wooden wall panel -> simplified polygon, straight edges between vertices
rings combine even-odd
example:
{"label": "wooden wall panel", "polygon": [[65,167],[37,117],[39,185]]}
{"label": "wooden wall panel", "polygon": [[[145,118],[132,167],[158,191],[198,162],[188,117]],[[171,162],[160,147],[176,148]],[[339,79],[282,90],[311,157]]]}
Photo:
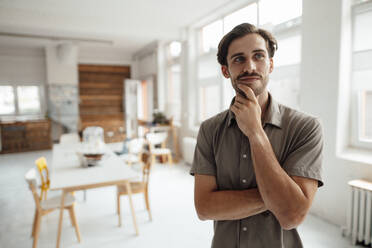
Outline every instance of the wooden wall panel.
{"label": "wooden wall panel", "polygon": [[80,103],[79,107],[81,124],[82,131],[86,127],[96,125],[103,127],[105,131],[105,141],[109,143],[112,142],[117,142],[125,139],[125,129],[123,99],[124,93],[123,83],[126,78],[130,78],[130,66],[112,66],[90,65],[79,65],[79,85]]}

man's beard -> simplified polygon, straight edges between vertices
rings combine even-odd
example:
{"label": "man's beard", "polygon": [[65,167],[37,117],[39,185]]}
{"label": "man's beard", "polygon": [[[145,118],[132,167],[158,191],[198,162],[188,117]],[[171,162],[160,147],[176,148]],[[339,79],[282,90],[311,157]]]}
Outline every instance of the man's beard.
{"label": "man's beard", "polygon": [[[246,85],[251,88],[254,93],[256,97],[262,93],[266,88],[269,80],[268,76],[265,78],[261,75],[257,73],[250,73],[246,72],[237,76],[234,81],[231,78],[232,84],[232,85],[237,94],[241,95],[246,98],[246,94],[240,89],[238,87],[239,84]],[[260,81],[260,85],[258,88],[254,89],[244,83],[240,83],[239,80],[240,79],[244,77],[251,77],[249,76],[259,77],[258,81]]]}

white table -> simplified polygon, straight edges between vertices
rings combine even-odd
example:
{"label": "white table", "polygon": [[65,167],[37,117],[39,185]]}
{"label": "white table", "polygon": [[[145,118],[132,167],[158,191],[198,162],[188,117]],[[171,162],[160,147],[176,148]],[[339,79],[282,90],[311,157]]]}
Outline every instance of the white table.
{"label": "white table", "polygon": [[74,145],[53,145],[53,160],[51,170],[51,175],[50,179],[51,183],[50,188],[52,190],[62,190],[59,223],[57,237],[57,248],[59,248],[62,228],[63,211],[65,196],[67,193],[75,191],[122,184],[126,184],[128,191],[128,196],[134,225],[137,236],[138,234],[138,230],[131,194],[130,181],[139,178],[140,174],[124,164],[122,160],[109,149],[106,146],[106,154],[102,159],[101,164],[94,167],[85,168],[81,167],[79,158],[76,152],[81,148],[81,144]]}

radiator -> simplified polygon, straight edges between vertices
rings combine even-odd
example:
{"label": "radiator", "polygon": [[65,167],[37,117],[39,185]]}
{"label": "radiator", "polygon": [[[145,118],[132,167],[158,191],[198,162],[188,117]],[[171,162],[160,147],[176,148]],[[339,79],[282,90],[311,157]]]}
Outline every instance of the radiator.
{"label": "radiator", "polygon": [[372,229],[371,225],[372,225],[371,219],[372,217],[371,213],[372,189],[372,183],[364,180],[355,180],[348,182],[348,183],[351,188],[351,199],[348,211],[347,234],[351,236],[352,245],[356,245],[358,243],[362,243],[365,245],[371,245],[372,241],[371,239],[372,237],[371,233]]}
{"label": "radiator", "polygon": [[192,164],[193,159],[194,155],[194,153],[196,145],[196,139],[191,137],[184,137],[183,140],[182,145],[183,149],[183,153],[184,161],[188,164]]}

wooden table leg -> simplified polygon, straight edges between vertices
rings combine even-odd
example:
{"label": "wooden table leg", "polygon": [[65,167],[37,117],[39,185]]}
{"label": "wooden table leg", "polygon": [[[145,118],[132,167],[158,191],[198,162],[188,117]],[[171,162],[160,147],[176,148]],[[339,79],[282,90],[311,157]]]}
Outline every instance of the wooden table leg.
{"label": "wooden table leg", "polygon": [[60,242],[62,227],[63,215],[64,207],[65,195],[66,193],[63,189],[61,199],[60,214],[58,227],[57,238],[57,242],[56,247],[59,248],[60,246]]}
{"label": "wooden table leg", "polygon": [[137,226],[135,213],[132,199],[132,195],[130,183],[131,182],[127,181],[126,184],[130,206],[132,215],[134,227],[135,227],[136,235],[139,235],[138,226]]}

